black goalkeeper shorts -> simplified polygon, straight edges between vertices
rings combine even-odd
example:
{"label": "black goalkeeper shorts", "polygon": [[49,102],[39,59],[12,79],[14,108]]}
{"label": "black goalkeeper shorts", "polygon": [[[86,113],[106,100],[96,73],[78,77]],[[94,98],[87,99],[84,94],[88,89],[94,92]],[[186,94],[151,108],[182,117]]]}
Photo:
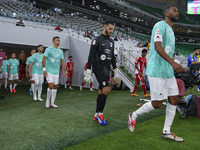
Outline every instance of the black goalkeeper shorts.
{"label": "black goalkeeper shorts", "polygon": [[99,84],[99,89],[102,90],[102,88],[110,86],[109,85],[109,76],[107,76],[104,74],[95,74],[97,80]]}

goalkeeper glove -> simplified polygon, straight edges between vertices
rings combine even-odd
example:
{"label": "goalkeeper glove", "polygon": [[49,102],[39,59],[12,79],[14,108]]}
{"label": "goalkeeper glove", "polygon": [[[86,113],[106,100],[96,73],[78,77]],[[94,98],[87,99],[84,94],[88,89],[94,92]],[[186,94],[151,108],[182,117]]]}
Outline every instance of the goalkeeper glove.
{"label": "goalkeeper glove", "polygon": [[117,69],[112,70],[114,71],[114,81],[118,76],[119,78],[118,73]]}
{"label": "goalkeeper glove", "polygon": [[93,82],[93,80],[91,76],[91,70],[89,69],[87,69],[86,74],[84,78],[84,81],[89,84],[92,82]]}

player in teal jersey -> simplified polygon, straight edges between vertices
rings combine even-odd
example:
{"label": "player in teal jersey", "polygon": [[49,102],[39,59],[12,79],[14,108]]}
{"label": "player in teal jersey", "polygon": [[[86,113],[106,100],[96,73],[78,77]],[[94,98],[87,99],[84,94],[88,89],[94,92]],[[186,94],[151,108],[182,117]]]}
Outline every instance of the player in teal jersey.
{"label": "player in teal jersey", "polygon": [[[34,84],[33,98],[36,102],[36,100],[40,101],[43,101],[43,99],[41,99],[42,87],[43,81],[44,83],[43,69],[42,65],[43,53],[43,45],[38,45],[37,49],[38,51],[38,53],[34,53],[36,54],[32,55],[30,69],[30,77],[34,79],[35,85]],[[37,99],[36,93],[38,90],[38,97]]]}
{"label": "player in teal jersey", "polygon": [[4,79],[5,90],[9,90],[7,88],[7,81],[8,77],[7,68],[8,64],[7,55],[5,55],[4,60],[3,60],[1,65],[0,63],[0,67],[2,72],[0,72],[0,90],[1,88],[1,80]]}
{"label": "player in teal jersey", "polygon": [[[32,55],[36,53],[36,51],[37,50],[33,49],[31,51],[31,56],[27,58],[26,65],[26,77],[29,78],[30,76],[29,77],[30,69],[30,64]],[[34,90],[34,80],[35,79],[31,78],[30,77],[31,87],[29,90],[30,95],[32,95],[32,93]]]}
{"label": "player in teal jersey", "polygon": [[179,100],[178,96],[179,92],[178,90],[177,83],[174,76],[174,70],[180,73],[184,72],[182,66],[173,61],[173,55],[175,47],[175,40],[174,33],[172,27],[177,20],[178,22],[179,16],[178,11],[176,7],[171,5],[167,5],[162,13],[165,15],[165,21],[161,21],[155,24],[152,31],[150,53],[146,73],[148,76],[150,87],[151,97],[151,101],[146,103],[136,111],[128,114],[128,127],[131,132],[134,132],[135,122],[136,124],[136,118],[141,115],[157,108],[160,108],[162,104],[164,99],[168,99],[166,110],[166,115],[164,127],[162,132],[161,137],[165,139],[170,139],[175,141],[182,142],[183,140],[182,138],[177,136],[170,132],[170,130],[176,111],[176,107]]}
{"label": "player in teal jersey", "polygon": [[[16,88],[19,76],[18,75],[19,66],[19,62],[16,58],[16,54],[14,53],[12,53],[11,57],[8,61],[8,73],[9,81],[10,93],[14,93],[12,92],[16,93],[15,87]],[[14,84],[13,86],[12,88],[12,84]]]}
{"label": "player in teal jersey", "polygon": [[[62,63],[62,67],[64,71],[64,77],[67,78],[67,75],[65,67],[63,52],[62,50],[58,48],[60,44],[60,38],[56,36],[56,37],[53,38],[53,46],[49,47],[46,49],[44,54],[42,63],[43,67],[44,75],[47,79],[48,85],[49,86],[47,90],[47,96],[46,105],[45,103],[46,108],[53,107],[53,108],[57,108],[58,106],[54,104],[54,103],[56,96],[57,91],[57,87],[59,80],[60,63],[61,65]],[[51,105],[50,102],[50,96],[51,98]]]}

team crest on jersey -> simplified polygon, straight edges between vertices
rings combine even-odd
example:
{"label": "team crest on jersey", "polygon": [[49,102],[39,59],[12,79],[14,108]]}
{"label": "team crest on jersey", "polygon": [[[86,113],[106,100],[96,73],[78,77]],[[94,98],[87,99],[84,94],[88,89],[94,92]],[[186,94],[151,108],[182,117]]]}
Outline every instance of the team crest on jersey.
{"label": "team crest on jersey", "polygon": [[92,44],[95,45],[96,44],[96,40],[93,40]]}
{"label": "team crest on jersey", "polygon": [[59,49],[59,53],[61,53],[61,51]]}
{"label": "team crest on jersey", "polygon": [[105,86],[106,84],[106,82],[102,82],[102,85]]}
{"label": "team crest on jersey", "polygon": [[104,54],[103,53],[100,57],[102,61],[103,59],[103,62],[106,58],[106,55]]}
{"label": "team crest on jersey", "polygon": [[112,45],[114,44],[110,43],[110,47],[114,46]]}

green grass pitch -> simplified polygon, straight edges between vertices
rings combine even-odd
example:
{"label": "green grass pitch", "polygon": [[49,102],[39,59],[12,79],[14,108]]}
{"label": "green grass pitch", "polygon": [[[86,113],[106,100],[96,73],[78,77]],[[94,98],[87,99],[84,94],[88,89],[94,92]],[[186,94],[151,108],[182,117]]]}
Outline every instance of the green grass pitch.
{"label": "green grass pitch", "polygon": [[[139,103],[139,98],[143,96],[142,88],[140,86],[138,90],[139,97],[131,97],[129,90],[113,90],[108,97],[104,113],[104,115],[108,122],[106,126],[102,126],[93,120],[95,110],[98,91],[92,92],[84,88],[82,92],[75,86],[74,90],[64,89],[62,85],[58,90],[57,97],[55,103],[60,108],[56,109],[51,108],[49,109],[45,108],[45,102],[35,102],[29,94],[28,92],[29,86],[25,85],[20,85],[16,87],[17,93],[11,94],[3,89],[0,90],[0,96],[5,96],[5,98],[8,103],[6,107],[0,110],[0,149],[5,150],[84,150],[103,149],[107,150],[152,149],[199,149],[200,145],[199,139],[200,135],[200,127],[199,129],[200,120],[195,117],[188,116],[185,118],[180,118],[180,114],[177,112],[171,131],[184,138],[185,142],[179,143],[173,141],[165,140],[160,137],[164,123],[165,115],[165,109],[158,109],[149,113],[139,117],[137,121],[134,134],[130,132],[127,127],[127,114],[139,108],[139,107],[135,105]],[[44,84],[42,98],[46,100],[46,93],[47,85]],[[4,106],[5,102],[0,99],[0,107]],[[194,90],[196,94],[196,87]],[[190,90],[186,93],[189,94]]]}

